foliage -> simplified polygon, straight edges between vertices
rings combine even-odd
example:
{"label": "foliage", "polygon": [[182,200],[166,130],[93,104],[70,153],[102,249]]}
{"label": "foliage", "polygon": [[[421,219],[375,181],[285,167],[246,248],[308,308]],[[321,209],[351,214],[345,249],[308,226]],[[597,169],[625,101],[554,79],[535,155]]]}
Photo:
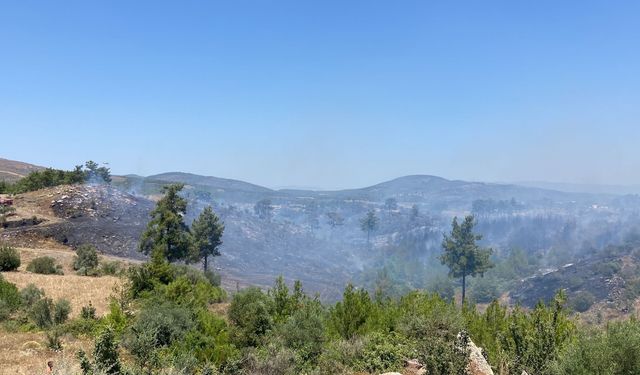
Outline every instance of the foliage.
{"label": "foliage", "polygon": [[107,183],[111,182],[111,177],[109,168],[102,166],[98,166],[98,164],[92,161],[87,161],[84,166],[80,165],[76,166],[73,171],[67,171],[49,168],[31,172],[25,177],[12,184],[4,182],[0,188],[0,193],[11,193],[15,194],[39,190],[45,188],[61,185],[76,184],[81,184],[86,182],[101,183]]}
{"label": "foliage", "polygon": [[60,351],[63,349],[61,337],[62,337],[62,334],[60,330],[56,328],[46,332],[46,344],[48,348],[54,351]]}
{"label": "foliage", "polygon": [[84,351],[79,351],[78,356],[83,374],[84,375],[112,374],[114,375],[121,374],[122,367],[118,352],[118,345],[115,339],[114,330],[110,327],[106,327],[99,335],[95,341],[93,353],[94,361],[92,362],[88,359]]}
{"label": "foliage", "polygon": [[595,301],[595,297],[590,292],[586,291],[580,291],[571,298],[570,303],[571,308],[578,312],[584,312],[588,310],[593,305]]}
{"label": "foliage", "polygon": [[0,274],[0,321],[7,319],[11,313],[12,313],[16,310],[21,306],[22,300],[17,288],[15,285],[3,279]]}
{"label": "foliage", "polygon": [[622,322],[612,322],[603,330],[588,330],[579,335],[577,340],[572,343],[561,358],[556,363],[555,372],[559,374],[574,375],[589,375],[593,374],[614,375],[636,374],[640,373],[640,322],[634,319]]}
{"label": "foliage", "polygon": [[35,284],[31,283],[19,292],[22,300],[26,307],[31,307],[45,295],[44,290],[39,288]]}
{"label": "foliage", "polygon": [[54,304],[53,309],[53,322],[56,324],[61,324],[67,321],[68,318],[71,311],[71,305],[68,300],[64,299],[60,299]]}
{"label": "foliage", "polygon": [[479,275],[482,276],[487,270],[493,266],[489,259],[493,249],[482,249],[476,242],[482,239],[482,236],[474,233],[475,220],[473,216],[466,216],[462,224],[459,224],[457,218],[453,218],[452,229],[449,235],[445,235],[442,243],[443,253],[441,257],[441,262],[449,268],[449,274],[451,277],[462,278],[462,300],[464,304],[466,293],[466,277]]}
{"label": "foliage", "polygon": [[172,262],[183,260],[188,260],[191,253],[192,245],[189,229],[183,220],[186,213],[187,201],[179,195],[184,186],[183,184],[173,184],[163,187],[164,196],[158,201],[155,208],[151,213],[151,219],[141,237],[139,250],[146,254],[151,253],[153,258],[157,261],[163,259]]}
{"label": "foliage", "polygon": [[14,248],[10,246],[6,245],[0,245],[0,272],[14,271],[20,266],[21,262],[19,252]]}
{"label": "foliage", "polygon": [[35,323],[37,327],[42,328],[47,328],[53,324],[53,318],[52,314],[53,306],[53,301],[49,297],[45,297],[36,301],[31,307],[28,314],[30,319]]}
{"label": "foliage", "polygon": [[95,319],[96,317],[96,309],[91,303],[91,301],[89,301],[89,305],[85,306],[82,306],[82,310],[80,312],[80,317],[83,319]]}
{"label": "foliage", "polygon": [[272,300],[258,288],[254,287],[250,287],[234,295],[229,308],[228,316],[233,326],[233,332],[234,342],[241,347],[256,346],[259,344],[263,336],[272,328],[273,322],[272,313],[274,310],[274,304]]}
{"label": "foliage", "polygon": [[195,261],[202,260],[204,271],[208,272],[208,258],[211,256],[215,257],[220,255],[219,246],[222,245],[222,236],[224,229],[224,225],[213,211],[211,206],[207,206],[198,217],[194,221],[191,227],[195,250]]}
{"label": "foliage", "polygon": [[41,274],[55,274],[62,275],[63,273],[61,265],[56,264],[56,260],[53,258],[48,256],[44,256],[35,258],[29,263],[26,269],[29,272]]}
{"label": "foliage", "polygon": [[360,227],[362,231],[367,233],[367,245],[370,241],[370,237],[371,233],[377,230],[379,225],[379,220],[374,210],[369,210],[365,216],[361,219],[360,223]]}
{"label": "foliage", "polygon": [[359,333],[363,333],[364,327],[372,312],[373,304],[367,291],[363,289],[357,289],[350,283],[346,288],[344,292],[342,301],[336,303],[334,307],[330,310],[329,324],[333,331],[341,337],[345,339],[350,339]]}
{"label": "foliage", "polygon": [[97,252],[94,246],[86,244],[79,246],[76,250],[76,256],[74,257],[73,268],[78,274],[86,276],[89,275],[95,275],[99,263],[98,256]]}

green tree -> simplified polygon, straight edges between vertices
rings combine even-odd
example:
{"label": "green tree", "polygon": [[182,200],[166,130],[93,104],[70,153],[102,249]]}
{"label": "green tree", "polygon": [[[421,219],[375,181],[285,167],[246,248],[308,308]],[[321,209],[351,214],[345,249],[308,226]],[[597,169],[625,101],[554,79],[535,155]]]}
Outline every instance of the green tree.
{"label": "green tree", "polygon": [[[95,162],[90,160],[85,163],[85,180],[90,182],[111,183],[111,178],[110,169],[104,166],[100,166]],[[78,169],[76,166],[76,172]]]}
{"label": "green tree", "polygon": [[482,236],[473,232],[475,224],[474,216],[470,215],[465,217],[463,223],[459,224],[457,218],[453,218],[451,234],[445,235],[442,243],[443,253],[440,258],[442,264],[449,267],[449,277],[461,278],[462,284],[462,302],[464,303],[466,295],[466,278],[478,275],[483,276],[486,271],[493,266],[489,259],[492,252],[492,248],[481,248],[476,241],[482,240]]}
{"label": "green tree", "polygon": [[195,259],[203,261],[203,268],[205,272],[208,271],[208,260],[210,256],[216,257],[220,255],[219,247],[222,243],[222,237],[224,230],[224,225],[213,211],[211,206],[207,206],[198,217],[193,221],[191,228],[194,243]]}
{"label": "green tree", "polygon": [[373,303],[367,291],[363,289],[357,290],[352,284],[348,284],[343,294],[343,298],[341,302],[337,302],[330,312],[330,324],[334,331],[340,335],[343,339],[350,339],[357,334],[362,332],[364,326],[371,314],[373,309]]}
{"label": "green tree", "polygon": [[367,232],[367,244],[371,243],[370,242],[370,236],[373,231],[377,230],[379,222],[379,220],[376,215],[374,209],[368,211],[366,215],[362,218],[360,223],[362,231]]}
{"label": "green tree", "polygon": [[184,186],[183,184],[174,184],[163,187],[164,196],[158,201],[155,208],[151,213],[151,219],[145,231],[142,235],[139,250],[145,254],[151,253],[153,260],[157,262],[164,260],[171,262],[182,260],[189,260],[189,256],[192,255],[192,241],[188,226],[184,223],[184,216],[186,213],[187,201],[179,195]]}

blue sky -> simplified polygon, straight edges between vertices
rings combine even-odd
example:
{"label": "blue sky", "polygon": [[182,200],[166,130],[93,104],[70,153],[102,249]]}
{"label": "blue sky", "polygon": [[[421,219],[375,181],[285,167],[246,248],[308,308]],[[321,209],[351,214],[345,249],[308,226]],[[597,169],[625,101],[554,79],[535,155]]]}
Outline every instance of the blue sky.
{"label": "blue sky", "polygon": [[431,174],[451,178],[490,181],[538,180],[583,183],[640,184],[640,1],[469,1],[465,2],[397,1],[0,1],[0,125],[3,135],[0,156],[65,169],[88,159],[109,163],[115,173],[151,174],[176,170],[241,179],[269,186],[357,187],[408,174]]}

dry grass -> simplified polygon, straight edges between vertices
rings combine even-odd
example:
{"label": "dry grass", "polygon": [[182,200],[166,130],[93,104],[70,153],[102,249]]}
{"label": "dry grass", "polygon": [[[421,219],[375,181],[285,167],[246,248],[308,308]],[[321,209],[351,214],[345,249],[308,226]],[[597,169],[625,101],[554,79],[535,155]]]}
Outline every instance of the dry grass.
{"label": "dry grass", "polygon": [[[20,248],[21,264],[18,272],[6,272],[1,274],[8,281],[15,284],[19,288],[23,288],[32,283],[38,287],[44,289],[46,296],[56,299],[65,298],[72,304],[71,318],[79,315],[82,307],[88,305],[90,301],[96,309],[96,315],[101,316],[108,312],[109,299],[115,287],[121,284],[121,279],[112,276],[92,277],[75,275],[72,267],[74,252],[70,250],[44,249],[34,249]],[[30,273],[25,271],[27,264],[33,259],[42,256],[50,256],[63,266],[64,275],[46,275]]]}
{"label": "dry grass", "polygon": [[88,351],[92,349],[91,341],[87,339],[80,340],[69,337],[64,337],[62,341],[64,350],[61,352],[54,352],[46,348],[44,333],[13,333],[0,332],[0,375],[17,374],[23,375],[41,374],[45,374],[46,363],[50,360],[54,362],[54,369],[65,370],[58,373],[71,374],[79,373],[77,362],[74,358],[74,354],[81,349]]}

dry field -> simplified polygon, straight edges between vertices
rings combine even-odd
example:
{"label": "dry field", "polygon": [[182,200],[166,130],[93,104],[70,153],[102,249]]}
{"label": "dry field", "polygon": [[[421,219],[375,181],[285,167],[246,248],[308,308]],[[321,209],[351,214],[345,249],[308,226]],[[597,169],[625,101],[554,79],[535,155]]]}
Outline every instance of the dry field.
{"label": "dry field", "polygon": [[[72,304],[71,318],[78,316],[82,307],[92,303],[98,316],[102,316],[108,312],[109,299],[114,289],[122,282],[119,278],[111,276],[93,277],[79,276],[74,273],[72,266],[74,253],[71,249],[57,248],[35,249],[19,248],[21,259],[21,266],[17,272],[2,272],[3,278],[21,288],[31,283],[44,290],[46,295],[54,299],[65,298]],[[85,339],[75,339],[69,336],[63,338],[64,351],[59,353],[49,350],[45,343],[46,338],[43,332],[6,332],[0,328],[0,375],[11,374],[37,375],[45,373],[46,364],[47,360],[53,360],[58,374],[74,374],[79,372],[75,358],[75,354],[80,348],[88,352],[92,349],[92,341]],[[43,275],[26,272],[26,267],[30,260],[40,256],[50,256],[63,266],[64,275]],[[117,258],[105,258],[112,261]]]}
{"label": "dry field", "polygon": [[44,333],[23,333],[19,332],[13,333],[0,332],[0,375],[5,375],[14,374],[19,375],[36,375],[45,374],[46,364],[49,360],[54,361],[54,369],[60,370],[55,373],[67,375],[79,373],[77,362],[74,357],[78,350],[82,349],[89,352],[93,346],[90,340],[79,340],[68,337],[63,338],[64,346],[64,351],[60,352],[54,352],[48,349],[44,343],[45,337]]}
{"label": "dry field", "polygon": [[[72,306],[71,317],[76,317],[80,313],[82,306],[87,306],[90,301],[95,308],[98,316],[104,315],[108,310],[109,299],[113,292],[114,288],[118,286],[121,281],[119,278],[111,276],[91,277],[75,275],[72,266],[74,252],[70,250],[46,249],[33,249],[19,248],[22,264],[17,272],[5,272],[1,275],[8,281],[15,284],[19,288],[23,288],[32,283],[38,287],[44,289],[46,296],[56,299],[63,298],[68,299]],[[26,266],[32,259],[40,256],[50,256],[63,266],[64,275],[43,275],[26,272]]]}

